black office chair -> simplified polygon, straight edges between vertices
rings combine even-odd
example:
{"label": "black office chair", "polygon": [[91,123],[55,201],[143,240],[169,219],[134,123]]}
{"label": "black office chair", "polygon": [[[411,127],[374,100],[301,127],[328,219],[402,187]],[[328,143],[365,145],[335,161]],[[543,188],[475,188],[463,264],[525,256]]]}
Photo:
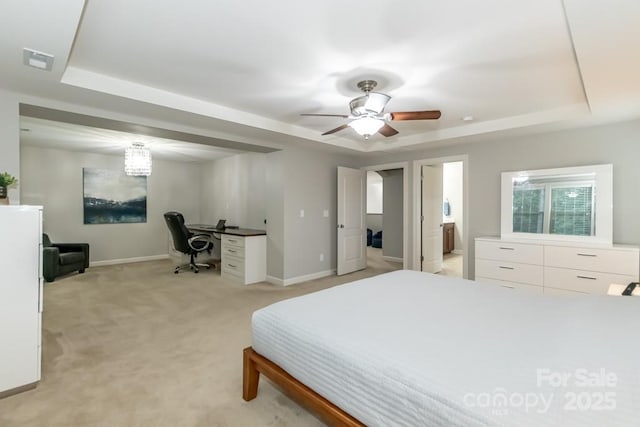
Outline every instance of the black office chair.
{"label": "black office chair", "polygon": [[[207,234],[192,234],[184,224],[184,218],[182,214],[178,212],[171,211],[164,214],[164,218],[171,233],[176,250],[190,256],[189,266],[195,273],[199,273],[199,267],[211,268],[210,264],[196,263],[195,259],[199,253],[206,251],[210,253],[213,247],[211,240],[211,236]],[[174,271],[176,275],[183,267],[182,265],[176,267]]]}

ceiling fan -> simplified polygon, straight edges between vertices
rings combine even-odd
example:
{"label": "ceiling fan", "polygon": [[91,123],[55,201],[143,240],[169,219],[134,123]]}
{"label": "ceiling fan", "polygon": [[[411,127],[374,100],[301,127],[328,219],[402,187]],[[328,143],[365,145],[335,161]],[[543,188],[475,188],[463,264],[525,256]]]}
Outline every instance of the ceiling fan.
{"label": "ceiling fan", "polygon": [[366,94],[355,98],[350,101],[349,105],[351,113],[350,115],[330,114],[316,114],[310,113],[300,114],[304,116],[337,117],[353,120],[348,123],[328,131],[322,134],[323,136],[335,133],[348,127],[352,128],[366,139],[377,132],[386,137],[388,137],[398,134],[398,131],[389,125],[386,121],[417,120],[432,120],[440,118],[441,114],[439,110],[416,111],[406,112],[395,112],[383,113],[384,109],[391,97],[382,93],[371,91],[377,86],[377,82],[373,80],[362,80],[356,86]]}

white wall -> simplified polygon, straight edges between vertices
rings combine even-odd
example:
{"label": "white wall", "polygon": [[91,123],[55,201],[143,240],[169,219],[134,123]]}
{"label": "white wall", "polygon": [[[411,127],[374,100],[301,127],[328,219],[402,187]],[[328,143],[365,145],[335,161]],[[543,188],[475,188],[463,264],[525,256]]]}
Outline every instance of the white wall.
{"label": "white wall", "polygon": [[403,169],[395,169],[381,172],[383,179],[383,213],[382,217],[383,225],[383,242],[382,246],[383,256],[395,258],[403,258]]}
{"label": "white wall", "polygon": [[123,168],[123,156],[116,156],[22,146],[21,151],[21,197],[24,204],[44,205],[44,230],[54,242],[86,242],[90,244],[91,261],[98,261],[164,255],[168,253],[169,234],[162,213],[172,210],[180,211],[188,222],[200,222],[200,168],[197,164],[153,159],[153,172],[147,182],[147,222],[130,224],[106,224],[84,225],[83,220],[83,193],[82,168],[86,167],[119,170]]}
{"label": "white wall", "polygon": [[378,172],[372,171],[367,171],[367,176],[366,213],[369,214],[383,214],[383,185],[382,178]]}
{"label": "white wall", "polygon": [[445,219],[454,220],[454,249],[456,253],[461,253],[463,249],[462,241],[463,231],[463,214],[464,210],[463,201],[463,162],[451,162],[443,164],[443,202],[448,199],[450,206],[450,216]]}

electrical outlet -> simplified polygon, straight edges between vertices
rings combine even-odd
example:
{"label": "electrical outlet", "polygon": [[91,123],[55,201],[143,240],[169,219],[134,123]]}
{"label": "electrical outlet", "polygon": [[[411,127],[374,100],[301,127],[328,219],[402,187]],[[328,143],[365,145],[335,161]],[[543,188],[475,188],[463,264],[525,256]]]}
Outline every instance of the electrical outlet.
{"label": "electrical outlet", "polygon": [[324,255],[322,252],[320,255],[320,260],[321,262],[324,261]]}

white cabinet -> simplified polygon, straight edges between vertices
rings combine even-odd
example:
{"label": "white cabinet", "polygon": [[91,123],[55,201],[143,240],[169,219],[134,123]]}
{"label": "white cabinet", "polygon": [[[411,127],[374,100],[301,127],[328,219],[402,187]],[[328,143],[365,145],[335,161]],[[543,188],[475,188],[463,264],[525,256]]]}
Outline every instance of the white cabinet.
{"label": "white cabinet", "polygon": [[0,250],[0,320],[0,397],[24,390],[36,384],[40,379],[41,351],[41,320],[43,291],[42,266],[41,258],[42,250],[42,208],[33,206],[0,206],[0,233],[1,239]]}
{"label": "white cabinet", "polygon": [[262,235],[240,236],[241,235],[221,234],[221,276],[244,284],[249,284],[266,280],[266,236]]}
{"label": "white cabinet", "polygon": [[498,238],[476,238],[475,276],[477,281],[504,283],[508,287],[518,287],[554,295],[578,293],[606,294],[610,283],[627,283],[638,280],[640,268],[640,252],[638,247],[615,245],[608,247],[596,247],[583,245],[573,242],[564,243],[552,242],[526,242],[502,240]]}

